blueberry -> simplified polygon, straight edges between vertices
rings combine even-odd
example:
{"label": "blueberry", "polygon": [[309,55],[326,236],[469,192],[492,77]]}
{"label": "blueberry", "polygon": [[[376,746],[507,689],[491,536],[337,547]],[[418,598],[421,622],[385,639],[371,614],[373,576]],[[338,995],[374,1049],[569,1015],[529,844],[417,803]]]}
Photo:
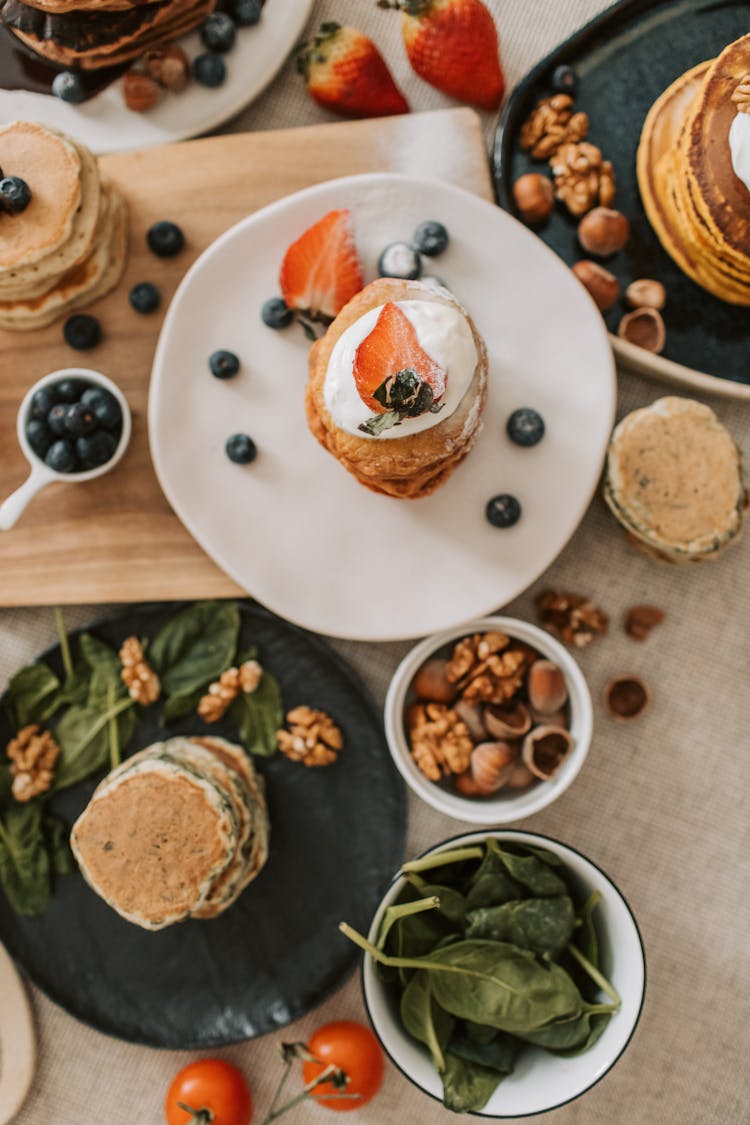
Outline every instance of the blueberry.
{"label": "blueberry", "polygon": [[208,365],[211,370],[211,374],[216,376],[217,379],[231,379],[236,375],[240,368],[240,362],[234,352],[228,352],[222,348],[216,352],[212,352],[208,359]]}
{"label": "blueberry", "polygon": [[442,223],[432,220],[422,222],[416,229],[413,238],[413,245],[420,253],[429,256],[435,256],[440,254],[446,249],[449,239],[448,231]]}
{"label": "blueberry", "polygon": [[262,307],[261,314],[263,322],[269,327],[276,329],[286,328],[294,318],[294,311],[287,306],[282,297],[273,297],[265,301]]}
{"label": "blueberry", "polygon": [[385,247],[378,260],[378,272],[381,277],[392,277],[409,280],[419,279],[422,272],[422,264],[420,256],[413,247],[404,242],[395,242]]}
{"label": "blueberry", "polygon": [[518,500],[510,494],[499,494],[490,499],[487,503],[485,511],[487,520],[495,527],[502,528],[508,528],[516,524],[520,518],[522,509]]}
{"label": "blueberry", "polygon": [[573,67],[566,65],[560,65],[554,71],[552,77],[552,86],[554,91],[560,93],[564,93],[572,96],[576,94],[578,86],[578,77],[577,73]]}
{"label": "blueberry", "polygon": [[159,307],[161,300],[160,292],[155,285],[150,282],[141,282],[132,287],[129,293],[129,300],[132,307],[138,312],[142,314],[148,314],[153,312]]}
{"label": "blueberry", "polygon": [[225,12],[214,12],[207,17],[201,28],[200,33],[202,42],[209,51],[224,53],[230,50],[234,44],[236,36],[236,29],[233,20]]}
{"label": "blueberry", "polygon": [[150,250],[159,257],[173,257],[183,249],[185,242],[183,232],[174,222],[163,220],[155,223],[150,227],[147,233],[147,242]]}
{"label": "blueberry", "polygon": [[52,407],[59,399],[58,389],[56,385],[47,385],[36,391],[31,400],[30,407],[30,418],[45,420]]}
{"label": "blueberry", "polygon": [[251,462],[256,458],[257,452],[256,446],[252,439],[246,434],[239,433],[228,438],[225,447],[226,454],[231,461],[238,464],[247,464]]}
{"label": "blueberry", "polygon": [[118,441],[113,434],[102,431],[98,431],[91,434],[78,437],[75,443],[75,452],[83,468],[88,469],[99,467],[111,459],[116,450]]}
{"label": "blueberry", "polygon": [[237,25],[245,27],[256,25],[261,20],[262,9],[261,0],[236,0],[234,7],[234,18]]}
{"label": "blueberry", "polygon": [[220,55],[212,52],[205,52],[197,57],[193,63],[193,76],[199,84],[209,88],[215,88],[221,86],[226,78],[226,66]]}
{"label": "blueberry", "polygon": [[53,95],[64,101],[73,104],[78,104],[85,100],[88,94],[86,86],[80,75],[71,71],[63,71],[54,76],[51,87]]}
{"label": "blueberry", "polygon": [[115,430],[122,423],[122,412],[118,401],[114,395],[106,389],[97,387],[91,387],[85,391],[81,397],[81,402],[93,412],[99,425],[106,430]]}
{"label": "blueberry", "polygon": [[19,177],[11,175],[0,179],[0,211],[4,210],[10,214],[17,214],[25,210],[31,201],[31,192],[26,182]]}
{"label": "blueberry", "polygon": [[52,441],[52,437],[44,421],[38,418],[31,418],[27,423],[25,429],[26,440],[31,448],[39,457],[44,458]]}
{"label": "blueberry", "polygon": [[75,378],[66,378],[58,382],[55,386],[57,394],[57,401],[68,403],[72,403],[78,401],[84,392],[87,385],[83,380]]}
{"label": "blueberry", "polygon": [[74,451],[70,441],[65,439],[61,439],[54,442],[48,449],[44,458],[47,465],[56,472],[67,473],[74,471],[76,462]]}
{"label": "blueberry", "polygon": [[90,407],[80,401],[67,406],[65,424],[67,431],[75,437],[80,437],[91,433],[98,427],[98,421],[94,412]]}
{"label": "blueberry", "polygon": [[98,319],[88,314],[75,314],[66,320],[63,331],[66,342],[76,350],[88,350],[96,346],[101,338],[101,329]]}
{"label": "blueberry", "polygon": [[525,447],[535,446],[543,437],[545,433],[545,422],[538,412],[530,408],[519,408],[511,413],[507,421],[506,428],[508,436],[515,444]]}
{"label": "blueberry", "polygon": [[48,428],[52,434],[59,437],[66,433],[66,418],[69,407],[64,403],[58,403],[52,407],[47,416],[46,422]]}

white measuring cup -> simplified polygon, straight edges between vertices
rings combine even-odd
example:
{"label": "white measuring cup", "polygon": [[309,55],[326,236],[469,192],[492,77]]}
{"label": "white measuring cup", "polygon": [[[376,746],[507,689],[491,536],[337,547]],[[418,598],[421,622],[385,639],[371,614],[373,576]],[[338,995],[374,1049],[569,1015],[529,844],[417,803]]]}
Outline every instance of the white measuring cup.
{"label": "white measuring cup", "polygon": [[[12,528],[30,501],[40,489],[53,482],[81,483],[103,475],[115,466],[122,457],[130,440],[132,425],[131,414],[127,401],[118,386],[106,376],[92,369],[70,367],[49,373],[32,385],[25,395],[19,407],[17,418],[17,436],[22,450],[32,469],[25,482],[0,504],[0,531]],[[30,446],[26,436],[26,425],[29,419],[32,398],[39,389],[67,378],[79,379],[108,391],[118,400],[122,415],[122,429],[118,444],[112,457],[102,465],[91,469],[65,473],[52,470]]]}

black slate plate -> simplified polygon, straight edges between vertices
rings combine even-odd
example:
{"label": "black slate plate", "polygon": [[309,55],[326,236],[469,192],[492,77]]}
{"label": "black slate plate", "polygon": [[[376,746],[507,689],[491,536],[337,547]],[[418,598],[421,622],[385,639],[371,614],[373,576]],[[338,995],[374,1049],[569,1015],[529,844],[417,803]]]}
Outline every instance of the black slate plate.
{"label": "black slate plate", "polygon": [[[285,709],[304,703],[326,710],[342,728],[346,744],[335,766],[311,770],[281,757],[255,761],[266,780],[271,826],[271,848],[267,865],[234,906],[216,920],[185,922],[152,934],[126,922],[93,893],[78,873],[57,878],[51,903],[41,916],[27,919],[13,913],[0,890],[0,939],[33,982],[70,1013],[105,1033],[151,1046],[200,1049],[237,1042],[282,1027],[322,1000],[356,965],[359,951],[336,931],[342,919],[365,931],[385,889],[404,856],[405,793],[384,742],[380,717],[354,673],[320,640],[256,607],[242,604],[240,648],[257,643],[261,660],[280,681]],[[88,630],[117,647],[127,635],[152,636],[176,612],[176,606],[134,607]],[[95,784],[91,781],[59,794],[50,804],[69,826],[87,804]],[[157,705],[144,711],[128,754],[165,737]],[[196,733],[196,722],[189,717],[167,729],[170,734]],[[63,671],[57,645],[42,656],[57,673]],[[232,724],[214,723],[210,731],[236,741]],[[3,714],[0,718],[0,744],[4,746],[12,733]]]}
{"label": "black slate plate", "polygon": [[[715,298],[686,277],[663,250],[646,217],[639,196],[635,168],[635,156],[643,121],[654,100],[680,75],[693,66],[718,54],[727,44],[750,31],[750,4],[736,0],[624,0],[596,18],[535,66],[510,95],[497,132],[494,153],[495,186],[500,205],[513,212],[512,182],[529,169],[548,173],[547,162],[533,162],[516,146],[519,129],[538,99],[551,93],[551,74],[560,63],[574,66],[580,78],[575,107],[589,114],[589,138],[614,165],[617,181],[616,206],[631,219],[631,237],[625,250],[605,263],[624,286],[637,277],[656,277],[666,285],[669,299],[664,313],[668,340],[662,358],[630,347],[625,357],[647,372],[695,387],[741,398],[750,398],[750,373],[745,346],[750,334],[750,309],[737,308]],[[537,233],[569,264],[586,256],[576,244],[575,221],[560,207]],[[620,301],[605,317],[610,331],[614,333],[625,309]]]}

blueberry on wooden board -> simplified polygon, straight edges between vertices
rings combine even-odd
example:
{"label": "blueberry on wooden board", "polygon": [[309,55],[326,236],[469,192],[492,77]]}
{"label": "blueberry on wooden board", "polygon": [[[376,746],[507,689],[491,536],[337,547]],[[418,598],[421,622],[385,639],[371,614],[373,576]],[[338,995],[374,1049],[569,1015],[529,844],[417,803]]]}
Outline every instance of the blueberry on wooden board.
{"label": "blueberry on wooden board", "polygon": [[178,225],[170,221],[162,220],[152,224],[147,233],[147,243],[150,250],[159,257],[173,257],[183,249],[185,241],[183,232]]}
{"label": "blueberry on wooden board", "polygon": [[141,282],[133,286],[129,293],[129,301],[134,310],[142,314],[148,314],[153,312],[159,307],[161,300],[160,292],[154,284],[150,282]]}
{"label": "blueberry on wooden board", "polygon": [[65,340],[69,345],[77,350],[88,350],[96,346],[101,338],[101,327],[99,321],[94,317],[88,314],[75,314],[66,320],[63,331]]}

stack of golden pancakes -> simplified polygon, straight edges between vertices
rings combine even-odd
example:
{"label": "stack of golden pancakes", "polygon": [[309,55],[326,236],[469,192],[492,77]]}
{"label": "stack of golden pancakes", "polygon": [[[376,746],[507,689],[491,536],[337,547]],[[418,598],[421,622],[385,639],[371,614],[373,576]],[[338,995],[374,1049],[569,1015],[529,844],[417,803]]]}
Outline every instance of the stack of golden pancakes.
{"label": "stack of golden pancakes", "polygon": [[36,329],[102,296],[117,284],[125,266],[127,247],[127,213],[125,203],[110,181],[101,175],[95,158],[83,144],[47,127],[32,122],[15,122],[0,129],[0,165],[6,175],[20,176],[31,190],[31,202],[21,214],[0,216],[0,327],[21,330]]}
{"label": "stack of golden pancakes", "polygon": [[216,0],[157,0],[153,3],[142,0],[0,0],[0,21],[25,45],[52,63],[85,70],[121,65],[164,43],[179,37],[199,25],[214,8]]}
{"label": "stack of golden pancakes", "polygon": [[735,172],[729,134],[738,115],[750,113],[750,34],[729,45],[717,59],[699,64],[678,78],[653,105],[644,124],[637,156],[637,173],[642,199],[649,219],[665,249],[690,278],[722,300],[737,305],[750,306],[750,190]]}

